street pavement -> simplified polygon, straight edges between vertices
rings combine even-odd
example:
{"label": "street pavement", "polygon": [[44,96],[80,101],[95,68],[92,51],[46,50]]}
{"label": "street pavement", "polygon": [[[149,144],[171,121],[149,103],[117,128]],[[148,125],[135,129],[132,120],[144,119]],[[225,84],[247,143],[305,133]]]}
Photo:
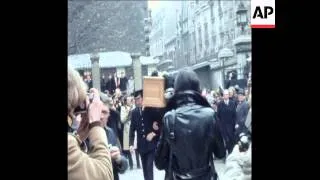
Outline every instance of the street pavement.
{"label": "street pavement", "polygon": [[[124,174],[120,174],[119,176],[120,180],[144,180],[143,175],[143,173],[142,166],[141,169],[139,169],[136,168],[136,164],[134,154],[133,157],[134,163],[133,170],[128,169]],[[165,173],[166,172],[158,170],[154,165],[154,180],[164,180]],[[225,167],[225,164],[220,160],[216,160],[215,163],[215,167],[218,174],[219,175],[222,173]]]}

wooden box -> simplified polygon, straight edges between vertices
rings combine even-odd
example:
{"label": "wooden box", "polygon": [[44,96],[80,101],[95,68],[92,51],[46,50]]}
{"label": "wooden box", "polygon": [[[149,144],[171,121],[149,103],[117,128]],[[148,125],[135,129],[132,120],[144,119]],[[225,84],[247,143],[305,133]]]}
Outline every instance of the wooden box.
{"label": "wooden box", "polygon": [[161,108],[166,106],[164,96],[164,88],[165,82],[163,77],[153,77],[145,76],[143,80],[143,105],[147,107],[156,107]]}

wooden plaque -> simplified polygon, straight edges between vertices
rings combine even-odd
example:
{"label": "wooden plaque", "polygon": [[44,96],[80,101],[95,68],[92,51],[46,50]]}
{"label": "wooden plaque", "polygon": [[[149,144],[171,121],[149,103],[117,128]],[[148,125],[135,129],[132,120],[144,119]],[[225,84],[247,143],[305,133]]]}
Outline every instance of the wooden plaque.
{"label": "wooden plaque", "polygon": [[145,76],[143,80],[143,105],[147,107],[156,107],[161,108],[166,106],[164,96],[164,78],[162,77],[153,77]]}

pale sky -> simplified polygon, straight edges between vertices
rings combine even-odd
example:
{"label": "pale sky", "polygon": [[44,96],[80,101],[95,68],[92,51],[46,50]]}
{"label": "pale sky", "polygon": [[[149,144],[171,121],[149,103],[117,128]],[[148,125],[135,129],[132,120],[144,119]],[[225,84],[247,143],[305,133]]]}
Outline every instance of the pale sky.
{"label": "pale sky", "polygon": [[152,11],[158,8],[160,4],[160,1],[151,0],[153,1],[148,0],[148,6]]}

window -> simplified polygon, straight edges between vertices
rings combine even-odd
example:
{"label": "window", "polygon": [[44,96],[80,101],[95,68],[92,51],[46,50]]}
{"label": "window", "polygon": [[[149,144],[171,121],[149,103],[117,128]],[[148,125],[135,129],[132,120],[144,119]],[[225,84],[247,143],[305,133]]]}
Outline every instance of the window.
{"label": "window", "polygon": [[208,24],[207,21],[204,25],[205,31],[205,43],[206,49],[209,45],[209,37],[208,28]]}
{"label": "window", "polygon": [[229,19],[232,19],[233,17],[233,13],[232,8],[229,12]]}
{"label": "window", "polygon": [[226,31],[225,34],[226,41],[229,41],[230,40],[229,31]]}
{"label": "window", "polygon": [[212,34],[212,46],[214,47],[216,44],[216,35]]}
{"label": "window", "polygon": [[193,9],[194,7],[194,2],[191,1],[190,4],[190,8]]}
{"label": "window", "polygon": [[199,43],[199,50],[201,53],[202,49],[202,34],[201,27],[199,27],[198,30],[198,37],[199,41],[198,39]]}
{"label": "window", "polygon": [[221,46],[224,45],[224,32],[221,32],[220,35],[220,44]]}
{"label": "window", "polygon": [[210,11],[211,21],[213,25],[214,19],[213,6],[210,6]]}
{"label": "window", "polygon": [[232,40],[235,39],[235,29],[232,29],[230,35],[232,37],[230,37]]}

